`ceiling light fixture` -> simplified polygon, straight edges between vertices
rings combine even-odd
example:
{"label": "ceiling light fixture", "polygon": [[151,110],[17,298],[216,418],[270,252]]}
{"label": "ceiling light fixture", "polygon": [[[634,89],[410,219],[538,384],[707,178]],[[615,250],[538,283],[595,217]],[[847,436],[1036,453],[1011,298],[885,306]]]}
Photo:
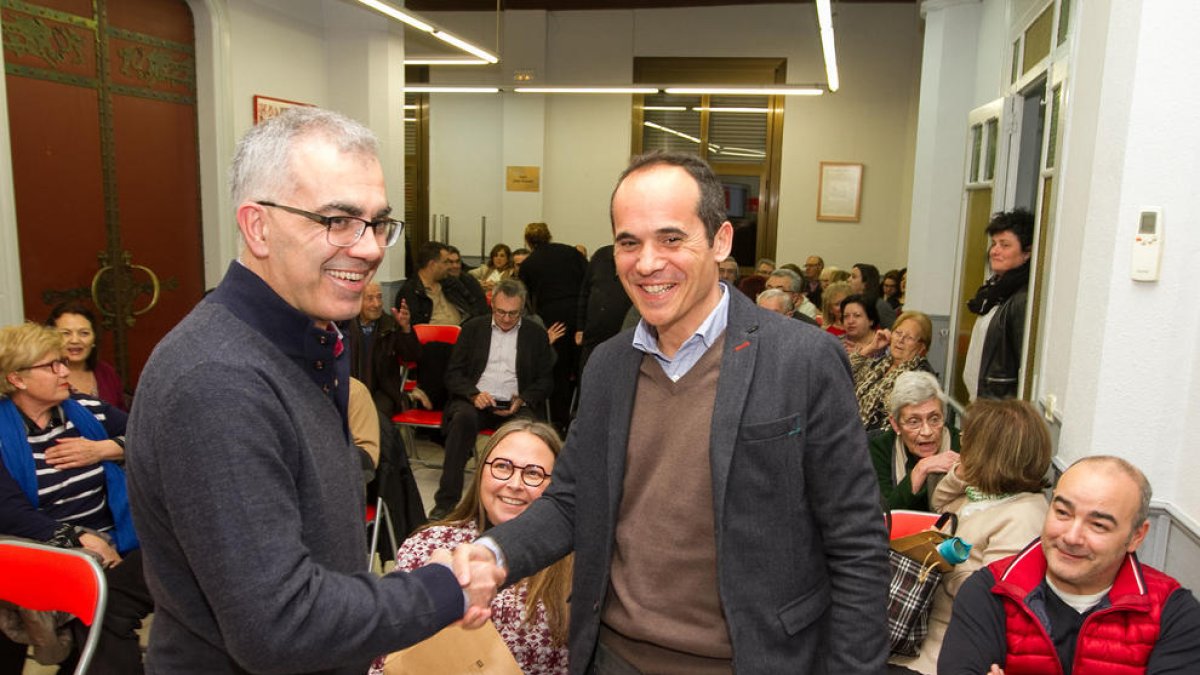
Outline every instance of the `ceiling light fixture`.
{"label": "ceiling light fixture", "polygon": [[387,3],[376,0],[356,0],[361,4],[366,6],[394,19],[402,22],[420,31],[428,33],[433,33],[435,29],[432,25],[405,11],[395,7]]}
{"label": "ceiling light fixture", "polygon": [[643,110],[647,111],[666,112],[685,112],[689,109],[685,106],[643,106]]}
{"label": "ceiling light fixture", "polygon": [[573,87],[565,86],[559,87],[547,86],[545,87],[517,87],[513,90],[518,93],[541,93],[545,94],[552,93],[577,94],[657,94],[659,89],[651,87],[637,87],[633,86],[623,87],[619,86],[599,87]]}
{"label": "ceiling light fixture", "polygon": [[440,85],[425,85],[405,85],[405,92],[410,93],[497,93],[501,90],[497,87],[483,86],[462,86]]}
{"label": "ceiling light fixture", "polygon": [[481,58],[431,57],[406,57],[404,61],[404,65],[421,65],[454,66],[461,65],[465,66],[488,65],[489,62]]}
{"label": "ceiling light fixture", "polygon": [[674,86],[665,88],[665,94],[698,95],[765,95],[802,96],[818,96],[823,94],[824,90],[818,87],[778,85],[778,86]]}
{"label": "ceiling light fixture", "polygon": [[[416,15],[401,9],[381,0],[355,0],[361,4],[420,31],[431,34],[435,37],[473,55],[483,62],[471,62],[460,59],[453,60],[453,65],[478,65],[499,63],[498,57],[485,50],[434,26]],[[410,65],[450,65],[444,62],[433,63],[434,59],[406,59],[405,64]]]}
{"label": "ceiling light fixture", "polygon": [[490,64],[498,63],[499,60],[497,56],[445,31],[438,29],[433,32],[434,37],[476,56]]}
{"label": "ceiling light fixture", "polygon": [[744,107],[706,107],[699,106],[691,108],[694,111],[707,111],[717,113],[745,113],[766,114],[770,112],[770,108]]}
{"label": "ceiling light fixture", "polygon": [[835,92],[840,88],[840,82],[836,58],[834,34],[830,4],[830,0],[816,0],[815,4],[817,12],[827,78],[828,91]]}
{"label": "ceiling light fixture", "polygon": [[644,126],[674,135],[697,144],[701,143],[701,139],[695,137],[676,130],[650,121],[643,121]]}

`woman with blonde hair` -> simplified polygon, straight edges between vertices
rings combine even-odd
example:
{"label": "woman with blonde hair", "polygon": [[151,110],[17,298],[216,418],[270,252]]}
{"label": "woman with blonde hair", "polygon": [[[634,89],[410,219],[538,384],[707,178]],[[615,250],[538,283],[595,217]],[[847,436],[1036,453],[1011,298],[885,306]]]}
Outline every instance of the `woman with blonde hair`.
{"label": "woman with blonde hair", "polygon": [[954,599],[960,587],[973,572],[992,562],[1016,553],[1040,535],[1049,504],[1042,491],[1046,486],[1045,477],[1050,465],[1052,449],[1049,431],[1036,410],[1028,402],[1012,400],[1002,401],[979,399],[967,408],[959,460],[938,484],[931,498],[934,511],[957,513],[959,520],[957,535],[972,546],[969,558],[943,577],[936,591],[930,613],[927,636],[917,657],[892,657],[889,663],[923,673],[932,674],[937,671],[937,660],[950,618]]}
{"label": "woman with blonde hair", "polygon": [[888,408],[887,403],[896,379],[901,373],[913,371],[934,372],[926,357],[932,335],[932,322],[923,312],[905,311],[896,319],[892,330],[880,329],[875,332],[875,340],[849,353],[856,394],[859,403],[861,420],[868,431],[888,428]]}
{"label": "woman with blonde hair", "polygon": [[[502,425],[493,435],[485,447],[474,479],[462,499],[444,520],[430,524],[411,535],[400,548],[396,557],[398,570],[410,571],[423,565],[436,549],[451,549],[474,540],[492,526],[506,522],[522,512],[548,488],[562,442],[557,433],[549,424],[528,419],[517,419]],[[568,597],[570,592],[573,557],[569,555],[535,575],[500,591],[491,604],[493,622],[521,668],[528,675],[559,675],[568,671]],[[378,659],[371,673],[382,673],[382,660]]]}

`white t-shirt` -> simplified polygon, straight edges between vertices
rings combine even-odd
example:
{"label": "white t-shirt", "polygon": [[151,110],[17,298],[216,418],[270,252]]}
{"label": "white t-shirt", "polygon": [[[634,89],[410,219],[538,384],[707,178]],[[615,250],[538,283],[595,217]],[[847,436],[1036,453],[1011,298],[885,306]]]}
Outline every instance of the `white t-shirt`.
{"label": "white t-shirt", "polygon": [[982,350],[989,326],[999,305],[995,305],[986,313],[978,317],[974,325],[963,366],[963,381],[969,394],[969,400],[973,402],[977,397],[977,393],[982,357]]}

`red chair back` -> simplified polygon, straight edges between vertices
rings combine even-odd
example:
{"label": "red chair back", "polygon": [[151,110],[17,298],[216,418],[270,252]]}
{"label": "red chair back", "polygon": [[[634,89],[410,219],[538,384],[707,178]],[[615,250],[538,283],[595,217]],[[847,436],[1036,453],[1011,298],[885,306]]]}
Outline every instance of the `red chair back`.
{"label": "red chair back", "polygon": [[419,324],[412,327],[419,341],[422,345],[434,342],[440,342],[452,345],[456,343],[461,331],[460,326],[455,325],[433,324]]}
{"label": "red chair back", "polygon": [[891,510],[892,522],[890,534],[890,539],[892,540],[929,529],[935,526],[940,514],[907,510]]}
{"label": "red chair back", "polygon": [[0,598],[26,608],[41,611],[64,611],[73,615],[91,628],[82,650],[75,673],[85,673],[91,661],[99,636],[99,620],[103,615],[107,599],[107,583],[102,569],[92,556],[82,551],[63,549],[21,540],[0,540]]}

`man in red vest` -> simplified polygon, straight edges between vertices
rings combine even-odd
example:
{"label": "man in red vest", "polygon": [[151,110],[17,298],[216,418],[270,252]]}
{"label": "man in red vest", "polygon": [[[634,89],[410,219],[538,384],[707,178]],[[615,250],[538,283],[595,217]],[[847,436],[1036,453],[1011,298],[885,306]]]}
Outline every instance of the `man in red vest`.
{"label": "man in red vest", "polygon": [[1139,563],[1134,552],[1146,537],[1151,489],[1144,475],[1127,461],[1111,456],[1092,456],[1077,461],[1059,478],[1040,538],[1016,555],[995,562],[973,574],[959,591],[938,664],[938,674],[1015,675],[1023,673],[1081,675],[1105,673],[1136,674],[1195,673],[1200,666],[1200,606],[1192,593],[1166,574]]}

